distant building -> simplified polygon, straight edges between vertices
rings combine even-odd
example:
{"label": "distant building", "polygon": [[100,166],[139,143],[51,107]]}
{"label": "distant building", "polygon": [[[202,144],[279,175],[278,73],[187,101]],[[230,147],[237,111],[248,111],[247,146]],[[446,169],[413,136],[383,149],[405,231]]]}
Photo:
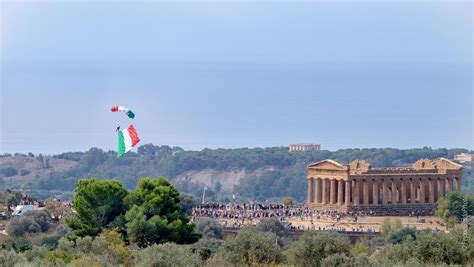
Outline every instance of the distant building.
{"label": "distant building", "polygon": [[300,151],[307,151],[320,150],[320,144],[306,143],[301,143],[299,144],[293,144],[289,145],[289,152]]}
{"label": "distant building", "polygon": [[420,159],[409,167],[391,168],[375,168],[363,160],[355,160],[346,165],[329,159],[308,165],[307,169],[308,189],[308,207],[319,210],[334,210],[346,212],[351,211],[373,212],[383,215],[433,214],[436,208],[436,202],[452,191],[461,191],[461,183],[463,166],[459,164],[444,158],[430,159]]}
{"label": "distant building", "polygon": [[465,153],[461,153],[456,155],[455,156],[454,160],[462,163],[466,162],[470,162],[474,161],[474,154]]}

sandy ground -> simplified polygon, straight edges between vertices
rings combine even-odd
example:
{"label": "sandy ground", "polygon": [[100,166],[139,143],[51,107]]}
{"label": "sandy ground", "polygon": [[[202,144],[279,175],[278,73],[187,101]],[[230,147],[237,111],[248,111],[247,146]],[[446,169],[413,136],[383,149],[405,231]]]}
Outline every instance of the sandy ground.
{"label": "sandy ground", "polygon": [[297,226],[304,226],[304,228],[313,227],[317,229],[319,227],[323,228],[342,227],[349,232],[353,229],[369,229],[379,232],[383,222],[386,218],[395,219],[400,219],[404,227],[414,227],[419,230],[424,229],[434,229],[443,230],[446,228],[439,218],[432,216],[415,218],[417,217],[402,216],[392,217],[370,216],[359,216],[357,222],[354,222],[351,217],[344,218],[339,221],[331,218],[323,217],[319,219],[313,219],[313,226],[310,220],[292,219],[288,221]]}
{"label": "sandy ground", "polygon": [[[369,229],[373,231],[379,232],[384,219],[389,218],[393,221],[395,219],[400,219],[404,227],[414,227],[419,230],[424,229],[446,230],[446,227],[438,217],[432,216],[417,217],[403,216],[359,216],[356,223],[351,217],[343,218],[338,221],[329,217],[321,216],[319,219],[313,218],[312,224],[310,218],[293,218],[284,221],[291,223],[292,226],[301,226],[305,229],[319,229],[319,228],[323,229],[344,228],[345,231],[360,230],[367,230]],[[254,225],[258,223],[258,220],[251,220],[253,221],[246,220],[244,224]],[[241,222],[241,220],[226,220],[230,225],[234,222]]]}

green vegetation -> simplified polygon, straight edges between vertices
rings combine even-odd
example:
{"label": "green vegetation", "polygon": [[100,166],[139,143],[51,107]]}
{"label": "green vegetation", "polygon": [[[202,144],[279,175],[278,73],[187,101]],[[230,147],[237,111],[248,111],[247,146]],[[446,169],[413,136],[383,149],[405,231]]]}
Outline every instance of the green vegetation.
{"label": "green vegetation", "polygon": [[145,247],[152,244],[168,242],[174,242],[182,244],[194,243],[199,239],[200,235],[194,233],[194,224],[189,224],[190,216],[185,213],[180,212],[180,203],[179,192],[165,178],[161,177],[156,179],[145,178],[140,180],[137,189],[128,195],[125,200],[129,209],[125,214],[126,224],[126,231],[131,241],[135,242],[141,247]]}
{"label": "green vegetation", "polygon": [[201,234],[204,238],[209,239],[223,239],[223,227],[217,220],[209,218],[202,218],[197,222],[196,227],[196,231]]}
{"label": "green vegetation", "polygon": [[75,217],[71,219],[67,222],[76,236],[82,237],[87,236],[95,236],[99,233],[101,229],[110,225],[114,221],[116,217],[125,213],[125,206],[123,202],[128,193],[126,189],[119,182],[111,180],[83,179],[78,181],[77,187],[74,195],[73,204],[77,213]]}
{"label": "green vegetation", "polygon": [[307,231],[288,249],[287,253],[288,261],[292,264],[299,266],[320,266],[323,259],[332,255],[337,254],[350,256],[351,246],[349,239],[333,232],[327,232]]}
{"label": "green vegetation", "polygon": [[291,197],[285,197],[282,199],[282,203],[285,205],[290,206],[295,205],[295,202],[293,198]]}
{"label": "green vegetation", "polygon": [[[78,237],[74,240],[63,238],[56,240],[50,238],[42,242],[41,246],[34,245],[25,238],[16,238],[8,240],[0,250],[0,266],[164,266],[306,266],[361,266],[365,267],[388,266],[443,266],[447,265],[470,266],[474,263],[474,229],[470,227],[465,235],[460,228],[448,233],[430,230],[417,231],[411,228],[402,228],[384,239],[360,240],[352,246],[348,238],[334,232],[307,231],[296,241],[289,243],[287,249],[275,241],[279,238],[274,234],[253,228],[243,228],[236,237],[223,240],[205,237],[197,243],[190,245],[172,243],[154,244],[138,249],[132,249],[126,246],[125,237],[116,230],[105,229],[96,237]],[[395,236],[411,238],[392,238]]]}
{"label": "green vegetation", "polygon": [[18,174],[18,170],[15,168],[11,166],[5,166],[7,167],[2,167],[0,170],[0,175],[4,177],[9,177],[14,176]]}
{"label": "green vegetation", "polygon": [[[75,161],[76,165],[70,169],[60,172],[54,170],[28,184],[21,184],[22,187],[40,193],[56,190],[63,192],[73,190],[78,179],[82,177],[98,177],[117,180],[130,190],[135,188],[139,178],[164,176],[169,178],[181,191],[190,193],[196,197],[201,197],[204,185],[190,179],[178,182],[173,179],[189,171],[201,171],[207,169],[212,169],[218,171],[230,171],[238,169],[245,169],[247,173],[264,168],[268,170],[260,175],[246,177],[234,189],[235,195],[240,199],[250,199],[258,201],[272,200],[279,201],[282,197],[291,196],[297,203],[305,200],[307,183],[305,178],[307,164],[329,158],[344,163],[357,159],[366,160],[375,167],[385,167],[407,166],[422,158],[435,158],[440,157],[453,158],[455,154],[469,151],[465,149],[434,149],[428,148],[403,150],[390,148],[352,149],[343,149],[335,151],[312,151],[288,153],[288,147],[223,149],[204,149],[200,151],[186,151],[179,147],[157,146],[148,144],[138,147],[137,152],[129,152],[123,157],[117,159],[114,151],[106,151],[96,148],[92,148],[86,152],[67,152],[54,156],[57,158]],[[208,200],[213,201],[219,199],[232,199],[232,193],[222,190],[223,182],[217,182],[208,188],[207,193]],[[464,192],[474,194],[474,182],[469,183],[474,177],[474,168],[468,168],[469,162],[464,171],[464,178],[462,184]],[[36,155],[43,169],[49,169],[50,165],[42,155]],[[7,181],[7,186],[21,186],[14,181]]]}
{"label": "green vegetation", "polygon": [[281,238],[287,235],[288,234],[288,230],[285,224],[283,223],[279,220],[275,218],[262,218],[258,224],[257,229],[262,232],[269,232],[274,234],[278,237]]}
{"label": "green vegetation", "polygon": [[7,233],[11,236],[15,237],[19,237],[25,235],[25,233],[34,233],[45,232],[49,230],[51,223],[51,218],[47,212],[43,211],[32,211],[25,213],[23,216],[13,217],[6,229]]}
{"label": "green vegetation", "polygon": [[254,264],[266,264],[279,263],[283,261],[283,255],[281,250],[276,241],[277,237],[272,233],[259,232],[251,228],[245,228],[240,230],[235,238],[226,240],[220,249],[217,253],[216,257],[233,264],[241,264],[247,266]]}

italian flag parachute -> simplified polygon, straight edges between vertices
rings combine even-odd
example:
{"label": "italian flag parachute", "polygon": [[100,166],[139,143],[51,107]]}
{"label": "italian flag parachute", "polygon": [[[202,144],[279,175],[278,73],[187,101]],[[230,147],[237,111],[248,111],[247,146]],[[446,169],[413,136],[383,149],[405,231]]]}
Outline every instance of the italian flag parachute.
{"label": "italian flag parachute", "polygon": [[136,131],[132,124],[126,129],[118,131],[118,146],[117,157],[120,157],[129,151],[134,147],[137,145],[140,140]]}
{"label": "italian flag parachute", "polygon": [[125,113],[129,118],[133,119],[135,116],[134,112],[128,108],[121,106],[113,106],[111,109],[112,112],[116,112],[120,111]]}

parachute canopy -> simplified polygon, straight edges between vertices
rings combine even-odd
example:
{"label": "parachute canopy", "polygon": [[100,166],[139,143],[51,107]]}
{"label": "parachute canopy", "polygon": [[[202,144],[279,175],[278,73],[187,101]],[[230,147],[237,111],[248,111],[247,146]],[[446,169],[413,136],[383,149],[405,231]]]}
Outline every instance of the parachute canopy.
{"label": "parachute canopy", "polygon": [[118,131],[118,146],[117,157],[120,157],[129,151],[134,147],[137,145],[140,140],[136,131],[132,124],[126,129]]}
{"label": "parachute canopy", "polygon": [[120,111],[125,113],[129,118],[133,119],[135,116],[134,112],[132,111],[128,108],[121,106],[113,106],[111,109],[112,112],[116,112]]}

